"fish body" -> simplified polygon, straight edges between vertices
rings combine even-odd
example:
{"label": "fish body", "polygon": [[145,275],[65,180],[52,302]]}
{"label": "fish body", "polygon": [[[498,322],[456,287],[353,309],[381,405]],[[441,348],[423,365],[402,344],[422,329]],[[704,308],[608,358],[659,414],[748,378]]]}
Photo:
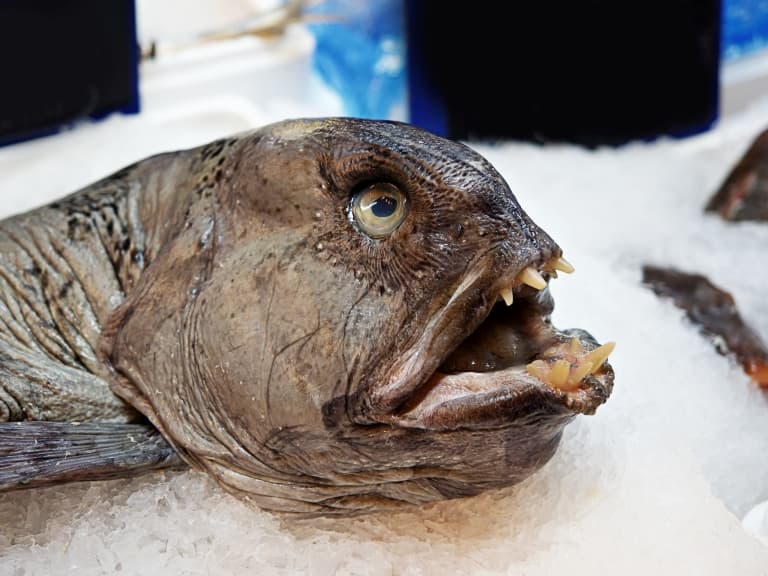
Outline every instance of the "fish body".
{"label": "fish body", "polygon": [[[213,476],[224,488],[266,509],[299,514],[348,514],[464,496],[516,483],[542,466],[555,452],[564,426],[578,413],[592,414],[611,392],[614,372],[605,361],[608,351],[582,330],[558,331],[550,322],[553,303],[546,284],[559,272],[572,271],[556,242],[526,215],[500,174],[474,150],[403,123],[342,118],[285,121],[193,149],[152,157],[48,206],[0,222],[0,420],[7,421],[0,442],[0,486],[42,485],[66,480],[111,477],[184,462]],[[79,470],[53,478],[34,462],[57,457],[20,432],[33,421],[39,432],[52,421],[84,456]],[[113,466],[132,436],[127,426],[136,426],[145,448],[131,452],[135,466]],[[90,450],[69,425],[89,422]],[[31,453],[28,475],[7,453]],[[98,464],[109,445],[110,465]]]}

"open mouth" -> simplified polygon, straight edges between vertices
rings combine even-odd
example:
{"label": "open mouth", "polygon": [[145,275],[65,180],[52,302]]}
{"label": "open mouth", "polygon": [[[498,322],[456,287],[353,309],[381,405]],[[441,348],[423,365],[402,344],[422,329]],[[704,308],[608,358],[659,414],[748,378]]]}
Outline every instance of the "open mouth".
{"label": "open mouth", "polygon": [[[520,420],[556,414],[592,413],[609,397],[613,384],[613,370],[606,361],[614,346],[613,342],[600,345],[584,330],[557,330],[549,320],[554,306],[547,282],[559,272],[573,272],[573,267],[560,257],[555,257],[539,267],[530,264],[500,289],[494,288],[497,298],[475,329],[434,366],[405,365],[400,374],[419,384],[400,396],[401,402],[385,419],[400,426],[438,430],[465,428],[479,429],[505,426]],[[434,338],[427,344],[416,348],[435,349]]]}

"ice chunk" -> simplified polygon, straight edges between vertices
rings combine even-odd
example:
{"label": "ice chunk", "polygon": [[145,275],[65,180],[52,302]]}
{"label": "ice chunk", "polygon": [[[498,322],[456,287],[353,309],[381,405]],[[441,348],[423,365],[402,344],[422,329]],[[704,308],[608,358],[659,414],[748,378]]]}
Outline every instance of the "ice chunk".
{"label": "ice chunk", "polygon": [[742,523],[746,531],[752,534],[768,547],[768,499],[749,510],[743,519]]}

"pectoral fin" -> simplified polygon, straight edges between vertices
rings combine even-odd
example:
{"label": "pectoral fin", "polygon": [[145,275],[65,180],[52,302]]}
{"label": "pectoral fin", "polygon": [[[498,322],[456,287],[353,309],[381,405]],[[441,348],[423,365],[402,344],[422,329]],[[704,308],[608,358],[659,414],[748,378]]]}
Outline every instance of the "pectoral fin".
{"label": "pectoral fin", "polygon": [[139,475],[154,470],[166,468],[183,468],[185,464],[157,430],[148,424],[133,424],[92,422],[79,424],[61,422],[25,421],[0,423],[0,492],[15,489],[38,487],[67,482],[112,479]]}

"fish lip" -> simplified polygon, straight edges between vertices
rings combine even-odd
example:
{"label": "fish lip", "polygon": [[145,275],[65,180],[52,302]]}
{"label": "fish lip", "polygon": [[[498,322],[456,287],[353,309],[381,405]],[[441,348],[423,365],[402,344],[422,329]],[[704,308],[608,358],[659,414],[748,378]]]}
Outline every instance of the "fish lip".
{"label": "fish lip", "polygon": [[[497,300],[492,295],[499,294],[501,287],[509,285],[509,277],[488,283],[481,267],[476,266],[462,281],[449,300],[430,321],[419,340],[400,359],[386,384],[373,388],[367,398],[365,416],[369,423],[384,423],[403,427],[442,430],[462,428],[477,429],[497,428],[512,425],[517,418],[537,413],[567,420],[578,414],[592,414],[611,395],[615,373],[607,361],[595,375],[587,376],[578,388],[568,391],[553,388],[535,377],[518,371],[514,380],[481,393],[455,398],[434,405],[430,413],[419,418],[416,399],[434,377],[439,376],[439,366],[489,317]],[[598,347],[597,341],[585,330],[560,331],[550,325],[553,336],[564,341],[576,337],[588,351]],[[471,328],[441,347],[440,337],[444,326],[457,322]],[[468,318],[453,313],[462,307],[480,312]],[[514,277],[527,266],[540,262],[540,257],[525,264],[515,271]],[[478,285],[486,283],[486,287],[478,289]]]}
{"label": "fish lip", "polygon": [[[518,421],[531,422],[545,418],[567,421],[579,414],[592,414],[598,405],[603,403],[610,393],[601,378],[591,377],[593,386],[573,392],[558,391],[531,379],[494,389],[484,393],[450,400],[430,407],[428,411],[409,410],[400,414],[393,414],[389,422],[400,427],[426,429],[445,431],[460,429],[471,429],[476,430],[505,428]],[[612,384],[612,369],[610,381]]]}
{"label": "fish lip", "polygon": [[[485,275],[482,264],[478,264],[471,268],[445,305],[438,310],[424,328],[417,342],[403,353],[392,368],[386,382],[373,386],[369,393],[362,397],[363,405],[359,407],[359,417],[354,419],[363,424],[389,422],[393,414],[424,385],[444,360],[471,332],[475,330],[490,313],[495,300],[483,303],[486,299],[482,291],[473,298],[471,294],[476,284],[481,283]],[[447,329],[454,321],[449,319],[463,306],[468,306],[472,310],[480,311],[471,322],[472,329],[467,333],[449,340],[441,345],[441,341]],[[440,349],[439,353],[430,353],[436,349]]]}
{"label": "fish lip", "polygon": [[[563,390],[551,387],[518,367],[492,372],[459,373],[458,376],[480,379],[502,379],[509,377],[508,381],[481,392],[461,396],[434,403],[414,397],[397,411],[387,416],[386,421],[391,424],[403,427],[436,430],[472,429],[476,430],[502,428],[520,422],[529,422],[543,418],[566,421],[579,414],[593,414],[608,398],[612,392],[614,377],[613,369],[607,361],[596,374],[586,377],[579,387],[573,390]],[[597,348],[597,343],[587,332],[579,331],[577,336],[588,345],[587,350]],[[451,378],[453,376],[435,372],[429,379]],[[565,336],[570,333],[557,331],[559,335]]]}

